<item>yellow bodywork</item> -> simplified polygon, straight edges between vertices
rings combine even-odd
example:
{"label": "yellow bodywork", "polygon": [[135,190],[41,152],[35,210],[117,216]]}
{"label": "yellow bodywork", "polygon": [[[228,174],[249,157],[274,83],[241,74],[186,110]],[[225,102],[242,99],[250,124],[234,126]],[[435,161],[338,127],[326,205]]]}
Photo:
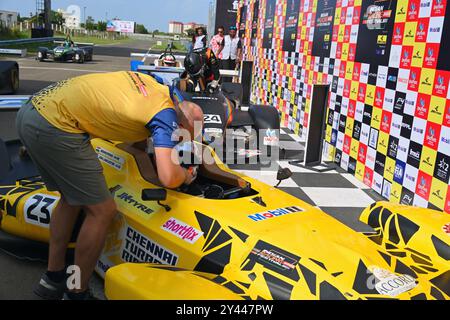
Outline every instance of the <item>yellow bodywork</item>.
{"label": "yellow bodywork", "polygon": [[[101,157],[108,186],[117,202],[119,213],[110,230],[103,253],[98,263],[97,272],[106,278],[106,294],[109,299],[298,299],[450,299],[449,235],[442,231],[443,226],[450,223],[450,216],[429,210],[400,207],[389,207],[392,214],[386,221],[395,221],[402,214],[420,227],[406,245],[402,236],[395,250],[386,248],[387,242],[374,241],[374,237],[383,238],[384,229],[370,236],[358,233],[316,208],[284,192],[253,179],[242,176],[258,194],[231,200],[210,200],[170,190],[165,204],[172,209],[168,212],[156,202],[141,201],[141,190],[158,187],[143,179],[134,156],[112,143],[101,140],[93,140],[93,145]],[[1,228],[10,233],[34,240],[48,241],[48,227],[29,224],[25,218],[30,205],[25,203],[36,195],[58,196],[46,191],[41,182],[18,182],[16,186],[0,188],[0,209],[2,213]],[[378,287],[384,276],[408,283],[412,287],[395,295],[381,294]],[[382,203],[368,209],[362,216],[362,221],[368,223],[371,212],[390,205]],[[433,245],[432,234],[438,238],[443,251],[440,258]],[[222,170],[232,172],[215,158]],[[254,200],[259,196],[266,206]],[[420,263],[421,273],[415,269]]]}

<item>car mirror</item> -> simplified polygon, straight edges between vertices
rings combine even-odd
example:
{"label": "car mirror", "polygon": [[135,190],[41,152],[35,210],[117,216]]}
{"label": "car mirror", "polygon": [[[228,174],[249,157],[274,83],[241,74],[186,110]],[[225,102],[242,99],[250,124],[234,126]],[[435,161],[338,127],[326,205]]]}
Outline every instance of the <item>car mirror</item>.
{"label": "car mirror", "polygon": [[142,200],[145,201],[165,201],[167,198],[167,190],[163,189],[146,189],[142,190]]}
{"label": "car mirror", "polygon": [[171,207],[168,205],[161,203],[161,202],[166,200],[167,198],[167,190],[165,189],[145,189],[141,191],[143,192],[142,193],[141,197],[143,201],[155,201],[168,212],[171,211]]}
{"label": "car mirror", "polygon": [[280,168],[277,174],[278,185],[277,183],[276,187],[278,187],[281,183],[281,182],[288,179],[292,177],[293,173],[292,172],[289,168]]}

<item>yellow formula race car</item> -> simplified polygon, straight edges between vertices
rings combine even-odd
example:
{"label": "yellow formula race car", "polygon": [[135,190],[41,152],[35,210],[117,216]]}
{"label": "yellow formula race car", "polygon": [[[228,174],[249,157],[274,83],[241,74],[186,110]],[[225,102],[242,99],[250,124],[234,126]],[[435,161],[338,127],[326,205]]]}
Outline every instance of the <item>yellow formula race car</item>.
{"label": "yellow formula race car", "polygon": [[[435,211],[382,203],[375,204],[362,213],[361,220],[374,228],[375,232],[368,234],[358,233],[316,208],[276,188],[233,172],[220,162],[209,147],[202,146],[204,161],[199,170],[199,176],[193,186],[175,191],[161,188],[156,173],[153,156],[133,145],[113,143],[96,139],[92,143],[103,165],[108,184],[120,211],[112,226],[96,270],[105,280],[105,293],[108,299],[150,299],[163,300],[232,299],[331,300],[350,299],[450,299],[450,215]],[[0,188],[1,228],[8,233],[43,242],[48,242],[51,213],[59,199],[59,194],[48,192],[39,178],[28,178]],[[281,171],[279,175],[281,180],[286,172]]]}

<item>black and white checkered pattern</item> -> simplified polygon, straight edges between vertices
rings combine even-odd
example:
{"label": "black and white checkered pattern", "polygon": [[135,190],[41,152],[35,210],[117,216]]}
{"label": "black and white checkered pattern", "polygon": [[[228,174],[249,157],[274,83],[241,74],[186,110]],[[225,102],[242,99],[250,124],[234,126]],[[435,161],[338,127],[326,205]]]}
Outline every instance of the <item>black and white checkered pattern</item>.
{"label": "black and white checkered pattern", "polygon": [[293,160],[302,160],[304,155],[304,142],[296,135],[291,132],[287,129],[283,129],[280,135],[281,141],[281,147],[286,148],[285,159],[277,161],[277,165],[269,169],[265,166],[259,164],[251,165],[229,165],[232,169],[270,185],[277,185],[276,175],[279,168],[288,168],[293,172],[293,176],[289,179],[282,182],[280,189],[314,206],[319,208],[358,231],[368,231],[371,229],[359,222],[359,216],[363,210],[376,201],[380,201],[383,199],[367,186],[358,180],[352,175],[339,168],[331,171],[321,173],[301,167],[288,164]]}

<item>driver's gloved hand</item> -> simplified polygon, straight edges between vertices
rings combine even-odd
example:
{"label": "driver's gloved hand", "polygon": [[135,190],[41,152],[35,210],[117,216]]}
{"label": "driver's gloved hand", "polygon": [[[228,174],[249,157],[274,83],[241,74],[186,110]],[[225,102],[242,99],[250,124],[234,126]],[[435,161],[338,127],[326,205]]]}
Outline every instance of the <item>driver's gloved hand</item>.
{"label": "driver's gloved hand", "polygon": [[212,94],[212,93],[216,92],[219,86],[219,82],[216,80],[214,80],[210,82],[207,87],[207,91]]}
{"label": "driver's gloved hand", "polygon": [[185,185],[190,185],[196,180],[198,173],[198,166],[192,166],[186,169],[187,172],[187,176],[185,181]]}

